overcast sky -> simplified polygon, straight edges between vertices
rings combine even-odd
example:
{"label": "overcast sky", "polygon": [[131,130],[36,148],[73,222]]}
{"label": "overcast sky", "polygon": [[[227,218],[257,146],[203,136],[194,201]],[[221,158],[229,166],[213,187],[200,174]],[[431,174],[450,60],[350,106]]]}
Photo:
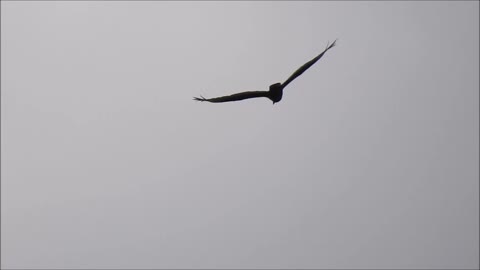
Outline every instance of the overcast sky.
{"label": "overcast sky", "polygon": [[[1,268],[426,268],[479,268],[479,1],[317,2],[313,1],[253,2],[73,1],[25,2],[1,1]],[[192,96],[211,97],[249,90],[267,90],[270,84],[284,81],[293,71],[319,53],[337,37],[337,46],[286,88],[282,101],[274,105],[267,98],[220,104],[194,102]]]}

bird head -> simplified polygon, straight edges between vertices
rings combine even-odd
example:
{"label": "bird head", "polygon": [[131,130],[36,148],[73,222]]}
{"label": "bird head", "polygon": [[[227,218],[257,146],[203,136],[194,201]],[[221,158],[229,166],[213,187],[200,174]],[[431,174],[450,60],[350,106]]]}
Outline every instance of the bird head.
{"label": "bird head", "polygon": [[279,90],[277,89],[282,88],[281,85],[282,84],[278,82],[276,83],[275,83],[269,86],[269,90],[272,91]]}
{"label": "bird head", "polygon": [[276,83],[269,86],[268,97],[273,103],[274,104],[278,102],[282,99],[283,91],[283,87],[281,83]]}

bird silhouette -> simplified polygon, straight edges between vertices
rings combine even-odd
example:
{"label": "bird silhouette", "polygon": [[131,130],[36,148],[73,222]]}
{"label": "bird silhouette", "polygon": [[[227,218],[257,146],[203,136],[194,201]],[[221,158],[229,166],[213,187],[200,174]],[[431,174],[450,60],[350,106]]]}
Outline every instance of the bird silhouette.
{"label": "bird silhouette", "polygon": [[325,50],[314,58],[303,65],[294,72],[285,82],[281,83],[276,83],[269,86],[269,91],[250,91],[242,92],[230,95],[213,98],[205,98],[202,96],[198,97],[194,97],[194,100],[199,101],[205,101],[214,103],[218,103],[236,101],[253,98],[264,97],[269,98],[274,104],[278,102],[282,99],[283,93],[284,88],[290,83],[304,72],[314,64],[330,49],[336,45],[336,39],[332,44],[328,45]]}

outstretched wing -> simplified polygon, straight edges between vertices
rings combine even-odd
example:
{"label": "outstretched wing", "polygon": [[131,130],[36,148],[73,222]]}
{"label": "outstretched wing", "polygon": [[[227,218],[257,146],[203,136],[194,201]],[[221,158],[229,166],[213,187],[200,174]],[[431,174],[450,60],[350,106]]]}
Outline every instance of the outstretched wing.
{"label": "outstretched wing", "polygon": [[327,51],[334,46],[335,46],[336,40],[330,45],[327,44],[327,48],[321,53],[317,56],[308,62],[306,63],[294,72],[282,85],[283,89],[285,87],[292,81],[299,76],[305,71],[309,68],[321,58],[325,53]]}
{"label": "outstretched wing", "polygon": [[226,102],[237,101],[252,98],[263,97],[267,97],[268,91],[246,91],[248,92],[243,92],[221,97],[211,98],[205,98],[202,96],[198,97],[194,97],[194,100],[199,101],[206,101],[216,103]]}

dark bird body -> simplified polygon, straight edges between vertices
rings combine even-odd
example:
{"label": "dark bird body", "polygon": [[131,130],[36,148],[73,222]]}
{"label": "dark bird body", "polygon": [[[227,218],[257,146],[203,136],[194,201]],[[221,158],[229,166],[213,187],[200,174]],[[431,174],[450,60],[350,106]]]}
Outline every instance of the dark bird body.
{"label": "dark bird body", "polygon": [[274,104],[278,102],[282,99],[283,94],[283,90],[287,85],[304,72],[320,59],[325,53],[327,51],[334,46],[336,41],[334,41],[331,45],[327,46],[325,50],[317,56],[302,66],[298,69],[283,83],[276,83],[269,86],[269,91],[250,91],[242,92],[226,96],[219,97],[213,98],[205,98],[202,96],[198,97],[194,97],[194,100],[201,101],[206,101],[214,103],[237,101],[252,98],[265,97],[270,99]]}

